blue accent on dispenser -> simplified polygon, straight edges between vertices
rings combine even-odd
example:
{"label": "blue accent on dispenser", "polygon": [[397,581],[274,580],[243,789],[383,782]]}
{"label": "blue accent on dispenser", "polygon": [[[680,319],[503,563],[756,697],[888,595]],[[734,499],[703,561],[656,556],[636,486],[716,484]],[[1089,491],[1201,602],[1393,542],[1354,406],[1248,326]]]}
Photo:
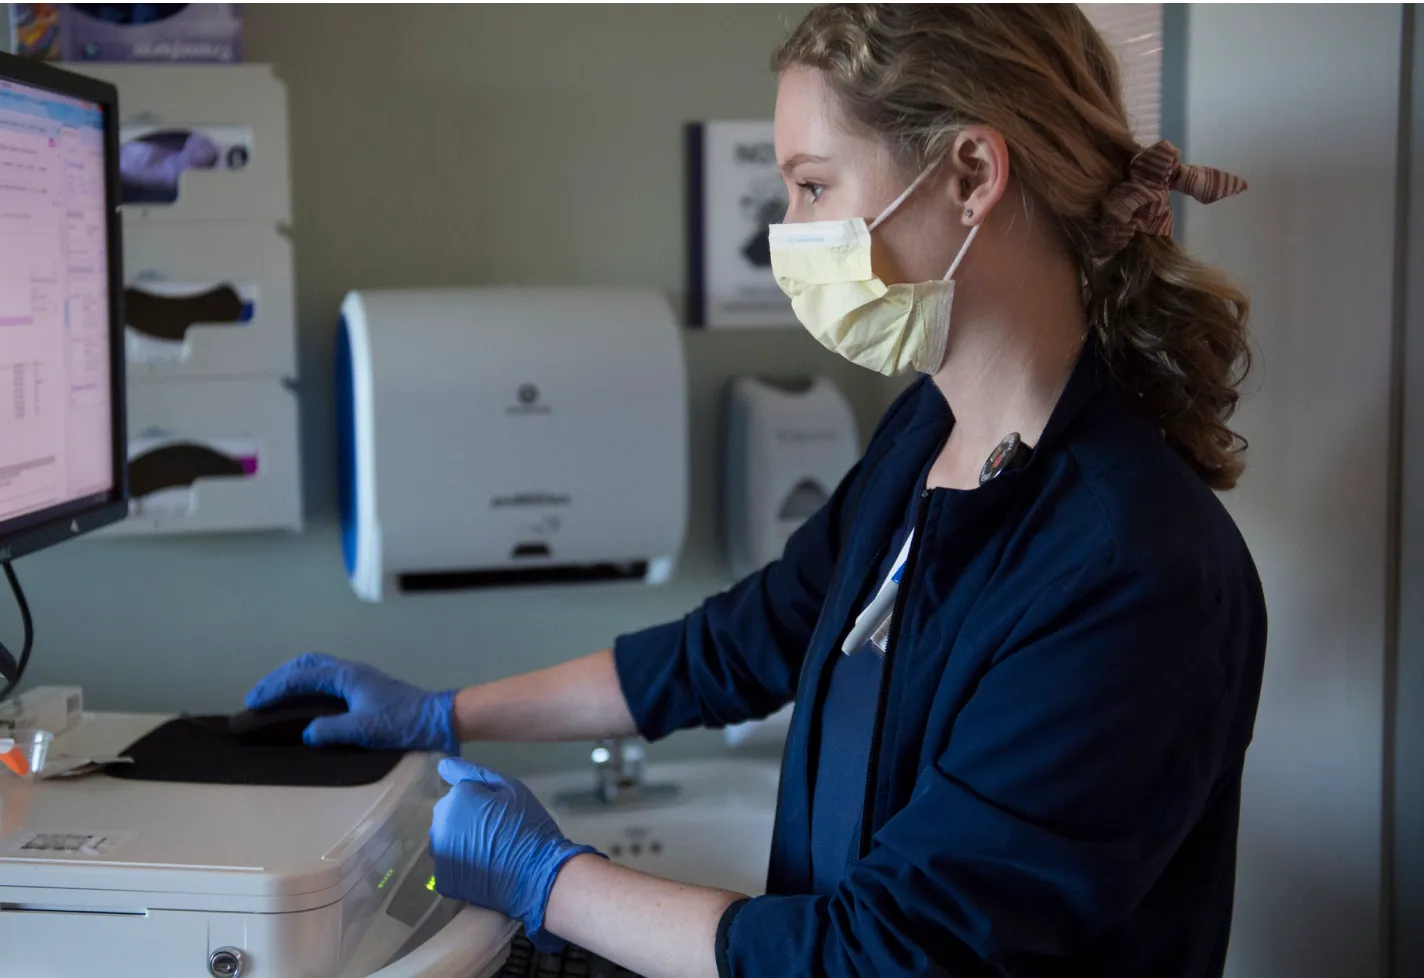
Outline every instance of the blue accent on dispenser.
{"label": "blue accent on dispenser", "polygon": [[358,489],[356,469],[356,443],[357,439],[354,396],[354,366],[347,321],[343,315],[339,320],[336,343],[335,368],[335,405],[339,519],[344,560],[348,576],[354,574],[357,557],[358,527]]}

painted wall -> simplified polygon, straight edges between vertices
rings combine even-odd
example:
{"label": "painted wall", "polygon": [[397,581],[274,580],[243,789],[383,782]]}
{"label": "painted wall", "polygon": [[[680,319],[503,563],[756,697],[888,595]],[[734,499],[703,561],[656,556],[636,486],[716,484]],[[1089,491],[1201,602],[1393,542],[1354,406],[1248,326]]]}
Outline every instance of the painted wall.
{"label": "painted wall", "polygon": [[[290,91],[309,531],[301,537],[78,543],[21,562],[40,631],[32,682],[82,681],[99,708],[229,710],[253,676],[307,648],[355,655],[432,686],[489,679],[593,650],[619,631],[677,615],[726,582],[715,536],[714,400],[724,379],[742,370],[823,370],[844,385],[867,430],[895,388],[840,363],[799,332],[688,335],[693,417],[693,497],[687,561],[675,584],[659,590],[566,590],[408,599],[373,607],[356,602],[342,578],[334,528],[329,369],[335,307],[347,287],[506,281],[656,285],[676,295],[682,279],[680,123],[690,118],[767,116],[774,88],[765,58],[800,6],[248,6],[248,54],[276,64]],[[1246,482],[1226,497],[1260,564],[1274,617],[1266,687],[1248,769],[1231,974],[1237,978],[1351,978],[1379,973],[1386,601],[1390,341],[1401,13],[1399,6],[1192,6],[1173,72],[1186,80],[1182,135],[1189,159],[1236,170],[1253,183],[1249,195],[1215,208],[1185,207],[1185,239],[1196,252],[1236,272],[1252,292],[1261,370],[1238,423],[1253,445]],[[480,749],[482,759],[520,771],[581,761],[583,748]],[[654,751],[665,757],[719,750],[715,736],[685,735]],[[14,617],[0,607],[0,630],[13,634]],[[1411,419],[1420,420],[1417,368]]]}
{"label": "painted wall", "polygon": [[1336,978],[1377,975],[1381,964],[1381,846],[1386,638],[1391,364],[1402,11],[1398,5],[1306,6],[1192,5],[1187,46],[1186,144],[1188,159],[1238,172],[1252,183],[1247,196],[1213,207],[1187,207],[1186,241],[1197,254],[1234,272],[1251,291],[1260,369],[1238,425],[1252,445],[1247,476],[1226,500],[1249,540],[1265,584],[1272,621],[1266,680],[1246,778],[1231,974],[1243,978]]}
{"label": "painted wall", "polygon": [[[770,118],[775,95],[769,52],[803,9],[795,6],[688,6],[281,5],[247,7],[247,55],[275,65],[289,92],[305,473],[310,528],[305,534],[138,542],[83,540],[24,560],[18,566],[33,603],[38,639],[29,682],[79,681],[96,708],[230,711],[253,679],[295,653],[318,650],[365,659],[422,685],[442,686],[484,681],[603,648],[618,632],[678,616],[729,582],[717,540],[716,399],[725,380],[739,372],[823,372],[850,396],[866,436],[895,391],[893,385],[832,355],[800,329],[686,334],[692,413],[691,515],[684,567],[671,585],[654,590],[591,589],[408,598],[373,607],[357,602],[344,580],[335,526],[330,374],[335,315],[342,295],[350,288],[500,282],[639,285],[666,289],[680,309],[683,274],[682,123],[699,118]],[[523,771],[583,761],[586,748],[481,748],[485,761]],[[720,750],[716,734],[677,737],[654,757]],[[0,602],[0,631],[16,634],[9,602]]]}

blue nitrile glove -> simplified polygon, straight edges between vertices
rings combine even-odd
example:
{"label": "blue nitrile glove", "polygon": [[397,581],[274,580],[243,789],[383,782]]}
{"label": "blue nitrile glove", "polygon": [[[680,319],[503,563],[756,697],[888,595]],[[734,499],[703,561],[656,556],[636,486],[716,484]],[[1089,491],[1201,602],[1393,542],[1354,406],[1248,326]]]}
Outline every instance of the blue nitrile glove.
{"label": "blue nitrile glove", "polygon": [[544,807],[523,783],[460,759],[446,758],[439,763],[439,775],[453,787],[434,807],[429,847],[434,860],[436,889],[442,895],[494,910],[523,923],[529,940],[542,952],[558,951],[563,942],[543,929],[545,912],[557,873],[568,860],[583,853],[600,854],[593,847],[574,844],[566,839]]}
{"label": "blue nitrile glove", "polygon": [[290,696],[317,693],[345,698],[349,712],[314,719],[303,731],[303,741],[311,747],[351,744],[373,749],[403,749],[437,751],[458,756],[459,745],[454,726],[454,690],[428,692],[395,679],[366,664],[347,661],[317,653],[307,653],[279,667],[257,683],[245,696],[245,706],[252,711],[273,705]]}

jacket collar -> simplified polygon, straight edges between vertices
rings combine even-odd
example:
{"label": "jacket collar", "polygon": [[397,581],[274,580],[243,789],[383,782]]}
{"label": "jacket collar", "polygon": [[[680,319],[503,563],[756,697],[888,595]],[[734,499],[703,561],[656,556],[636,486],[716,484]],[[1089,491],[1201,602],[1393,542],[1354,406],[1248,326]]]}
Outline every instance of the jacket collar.
{"label": "jacket collar", "polygon": [[1110,380],[1110,369],[1102,357],[1095,335],[1090,330],[1083,345],[1074,368],[1039,440],[1039,445],[1054,447],[1063,439],[1072,423]]}
{"label": "jacket collar", "polygon": [[[1075,365],[1041,436],[1033,447],[1038,455],[1040,448],[1053,449],[1064,438],[1071,424],[1102,389],[1111,382],[1110,369],[1103,359],[1095,336],[1090,332],[1079,353]],[[896,443],[908,437],[945,437],[955,421],[947,402],[931,378],[927,376],[918,381],[921,387],[914,412],[909,422],[897,436]],[[929,427],[933,434],[925,431]]]}

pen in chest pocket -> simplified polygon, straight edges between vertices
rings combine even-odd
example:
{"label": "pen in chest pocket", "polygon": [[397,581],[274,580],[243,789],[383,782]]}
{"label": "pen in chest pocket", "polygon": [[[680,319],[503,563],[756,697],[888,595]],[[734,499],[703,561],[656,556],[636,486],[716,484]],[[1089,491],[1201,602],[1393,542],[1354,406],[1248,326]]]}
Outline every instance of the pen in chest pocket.
{"label": "pen in chest pocket", "polygon": [[867,640],[873,643],[878,654],[883,656],[888,637],[894,605],[913,539],[913,530],[908,534],[890,573],[885,578],[875,596],[859,615],[842,645],[842,652],[847,655],[852,654],[862,647]]}

